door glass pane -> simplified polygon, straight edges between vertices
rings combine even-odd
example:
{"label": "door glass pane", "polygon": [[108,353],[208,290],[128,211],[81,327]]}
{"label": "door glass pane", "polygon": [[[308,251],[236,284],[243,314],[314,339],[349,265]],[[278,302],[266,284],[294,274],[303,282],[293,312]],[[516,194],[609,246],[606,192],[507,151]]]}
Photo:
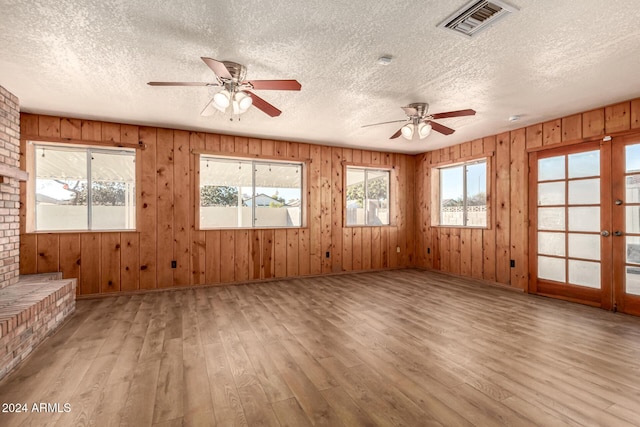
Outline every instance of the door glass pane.
{"label": "door glass pane", "polygon": [[600,260],[601,253],[600,240],[600,235],[588,234],[582,234],[570,233],[568,238],[569,250],[569,257],[589,259],[596,260]]}
{"label": "door glass pane", "polygon": [[626,233],[640,233],[640,206],[626,206]]}
{"label": "door glass pane", "polygon": [[565,178],[565,156],[556,156],[558,157],[553,157],[541,159],[538,162],[538,180],[541,181],[561,179]]}
{"label": "door glass pane", "polygon": [[640,144],[636,144],[632,145],[625,146],[626,171],[627,173],[632,172],[640,172]]}
{"label": "door glass pane", "polygon": [[538,184],[538,205],[544,206],[553,205],[565,205],[565,181],[557,182],[544,183]]}
{"label": "door glass pane", "polygon": [[574,178],[600,176],[600,155],[599,150],[598,150],[568,155],[568,178]]}
{"label": "door glass pane", "polygon": [[538,235],[538,253],[541,254],[561,256],[565,256],[565,233],[539,232]]}
{"label": "door glass pane", "polygon": [[565,230],[565,208],[538,208],[538,229],[543,230],[556,230],[560,231]]}
{"label": "door glass pane", "polygon": [[565,260],[561,258],[554,258],[542,256],[538,256],[538,278],[556,281],[565,283],[566,272],[565,271]]}
{"label": "door glass pane", "polygon": [[600,226],[600,207],[572,207],[568,209],[569,213],[569,231],[576,231],[599,232]]}
{"label": "door glass pane", "polygon": [[640,203],[640,175],[631,175],[626,177],[626,203]]}
{"label": "door glass pane", "polygon": [[640,237],[636,236],[626,236],[626,262],[630,264],[636,264],[640,265]]}
{"label": "door glass pane", "polygon": [[575,260],[569,260],[569,283],[577,285],[586,286],[592,288],[600,288],[601,277],[600,268],[600,264],[601,263]]}
{"label": "door glass pane", "polygon": [[636,295],[640,295],[640,267],[626,267],[626,293]]}
{"label": "door glass pane", "polygon": [[586,204],[600,204],[600,178],[588,179],[583,180],[569,181],[568,186],[569,205]]}

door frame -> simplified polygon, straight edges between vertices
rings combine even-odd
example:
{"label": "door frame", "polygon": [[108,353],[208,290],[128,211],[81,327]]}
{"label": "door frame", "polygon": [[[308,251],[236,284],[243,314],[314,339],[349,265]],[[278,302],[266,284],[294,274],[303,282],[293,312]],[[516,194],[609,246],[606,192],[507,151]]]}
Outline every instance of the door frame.
{"label": "door frame", "polygon": [[[640,295],[627,294],[625,290],[626,274],[626,237],[627,233],[626,226],[626,185],[625,180],[626,170],[625,147],[634,143],[640,145],[640,133],[612,138],[612,164],[617,166],[613,173],[612,178],[612,230],[624,230],[622,236],[614,236],[613,247],[613,288],[614,309],[630,314],[640,315]],[[614,200],[623,200],[622,205],[616,205]]]}
{"label": "door frame", "polygon": [[604,139],[534,151],[529,153],[529,198],[528,202],[529,216],[529,269],[528,292],[531,293],[584,304],[598,307],[609,310],[613,309],[612,268],[612,246],[611,236],[601,236],[601,287],[597,289],[568,284],[561,284],[537,279],[537,231],[537,209],[538,159],[562,155],[567,155],[587,151],[600,150],[600,230],[611,230],[612,215],[611,208],[612,203],[611,186],[611,142],[609,137]]}

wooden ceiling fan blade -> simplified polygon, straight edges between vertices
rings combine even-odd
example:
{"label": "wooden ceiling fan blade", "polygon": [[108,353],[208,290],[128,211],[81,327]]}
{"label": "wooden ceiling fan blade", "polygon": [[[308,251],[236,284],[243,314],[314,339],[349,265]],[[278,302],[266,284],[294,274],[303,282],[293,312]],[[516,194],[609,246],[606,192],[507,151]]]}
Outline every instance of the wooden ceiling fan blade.
{"label": "wooden ceiling fan blade", "polygon": [[397,120],[385,122],[370,124],[362,126],[362,128],[374,126],[386,124],[403,122],[407,121],[407,119],[403,119],[401,120]]}
{"label": "wooden ceiling fan blade", "polygon": [[233,78],[229,71],[223,63],[214,59],[206,57],[200,57],[219,78],[231,79]]}
{"label": "wooden ceiling fan blade", "polygon": [[201,82],[148,82],[147,84],[151,86],[215,86],[216,84],[207,83]]}
{"label": "wooden ceiling fan blade", "polygon": [[434,119],[437,119],[454,117],[469,116],[474,115],[477,113],[472,109],[466,109],[464,110],[460,110],[448,112],[439,113],[431,115]]}
{"label": "wooden ceiling fan blade", "polygon": [[401,129],[403,128],[399,129],[388,139],[394,139],[398,138],[401,134]]}
{"label": "wooden ceiling fan blade", "polygon": [[301,90],[301,84],[296,80],[252,80],[247,82],[256,90],[288,90],[297,91]]}
{"label": "wooden ceiling fan blade", "polygon": [[445,126],[433,121],[428,120],[424,122],[431,124],[433,130],[445,135],[449,135],[455,132],[455,130],[451,128]]}
{"label": "wooden ceiling fan blade", "polygon": [[280,115],[281,111],[260,97],[255,94],[251,92],[247,92],[251,97],[253,101],[252,105],[264,112],[266,114],[272,117],[276,117]]}

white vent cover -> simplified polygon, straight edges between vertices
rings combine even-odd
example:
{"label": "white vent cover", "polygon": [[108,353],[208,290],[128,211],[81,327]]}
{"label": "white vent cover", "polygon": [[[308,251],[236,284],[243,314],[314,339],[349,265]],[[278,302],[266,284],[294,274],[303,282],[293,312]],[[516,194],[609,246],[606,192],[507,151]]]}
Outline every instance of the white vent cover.
{"label": "white vent cover", "polygon": [[464,6],[437,26],[471,37],[480,32],[499,20],[511,13],[519,10],[499,0],[473,0]]}

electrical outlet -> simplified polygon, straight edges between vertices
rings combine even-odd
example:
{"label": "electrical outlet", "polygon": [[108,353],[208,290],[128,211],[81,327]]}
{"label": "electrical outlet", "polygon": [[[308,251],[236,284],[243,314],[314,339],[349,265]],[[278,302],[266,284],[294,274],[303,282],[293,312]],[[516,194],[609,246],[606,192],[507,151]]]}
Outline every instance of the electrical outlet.
{"label": "electrical outlet", "polygon": [[176,260],[172,260],[171,263],[171,268],[177,268],[177,262]]}
{"label": "electrical outlet", "polygon": [[511,268],[515,268],[515,260],[510,260],[510,266]]}
{"label": "electrical outlet", "polygon": [[430,254],[431,250],[430,252],[430,248],[427,248],[427,254]]}
{"label": "electrical outlet", "polygon": [[397,253],[400,253],[401,249],[400,251],[400,246],[397,246]]}
{"label": "electrical outlet", "polygon": [[330,253],[328,250],[325,255],[326,258],[330,258]]}

